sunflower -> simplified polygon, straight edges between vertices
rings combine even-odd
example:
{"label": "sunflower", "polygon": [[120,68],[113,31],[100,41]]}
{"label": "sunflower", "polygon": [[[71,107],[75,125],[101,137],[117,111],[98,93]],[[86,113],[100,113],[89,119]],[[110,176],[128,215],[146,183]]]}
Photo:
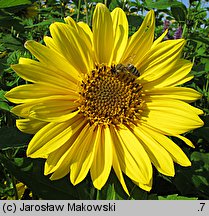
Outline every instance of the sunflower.
{"label": "sunflower", "polygon": [[100,189],[104,186],[110,174],[111,169],[113,169],[126,193],[129,193],[124,179],[124,175],[128,176],[134,183],[148,192],[152,188],[153,164],[160,173],[169,176],[174,176],[174,162],[184,166],[191,166],[190,161],[178,145],[173,142],[169,137],[176,137],[184,141],[187,145],[194,147],[192,143],[181,134],[202,126],[203,122],[198,116],[202,111],[188,104],[202,97],[198,92],[192,89],[178,86],[192,79],[192,75],[188,75],[192,67],[192,63],[181,58],[181,53],[185,43],[184,39],[162,41],[166,32],[154,41],[154,34],[155,22],[154,11],[148,12],[140,28],[128,39],[128,23],[125,13],[119,7],[110,12],[104,4],[98,3],[96,7],[93,16],[92,30],[83,22],[76,23],[71,17],[67,17],[64,23],[54,22],[50,27],[51,37],[44,37],[45,46],[33,41],[27,41],[25,46],[38,60],[20,58],[19,64],[11,66],[20,77],[31,83],[16,87],[5,95],[11,102],[19,104],[13,108],[12,112],[21,118],[16,120],[17,128],[26,133],[35,134],[29,144],[27,150],[27,156],[33,158],[46,158],[44,174],[49,175],[52,180],[60,179],[69,173],[71,183],[75,185],[81,182],[89,172],[95,188]]}

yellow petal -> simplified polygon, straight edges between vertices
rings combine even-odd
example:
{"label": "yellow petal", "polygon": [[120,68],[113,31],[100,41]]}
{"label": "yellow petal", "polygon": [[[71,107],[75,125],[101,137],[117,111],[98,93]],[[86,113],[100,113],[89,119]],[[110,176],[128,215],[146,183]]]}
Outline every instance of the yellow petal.
{"label": "yellow petal", "polygon": [[198,92],[190,88],[182,87],[165,87],[161,88],[157,88],[146,91],[146,96],[149,96],[151,100],[152,99],[155,99],[160,100],[158,99],[166,100],[166,98],[181,100],[188,102],[192,102],[198,100],[196,99],[200,99],[202,95]]}
{"label": "yellow petal", "polygon": [[55,68],[52,69],[41,63],[33,60],[28,59],[20,58],[20,63],[15,65],[12,65],[12,67],[16,72],[19,76],[28,81],[36,83],[48,83],[56,86],[60,86],[66,88],[77,91],[78,87],[78,81],[71,77],[65,74],[60,73],[60,71]]}
{"label": "yellow petal", "polygon": [[143,146],[148,155],[151,160],[151,161],[158,171],[165,175],[172,176],[175,174],[173,161],[171,157],[166,150],[153,139],[149,134],[144,131],[139,127],[134,127],[133,130],[134,134],[141,140],[141,143]]}
{"label": "yellow petal", "polygon": [[80,36],[82,38],[83,38],[86,43],[87,47],[88,47],[89,51],[91,51],[93,47],[92,48],[93,40],[93,34],[90,28],[86,23],[82,22],[80,22],[76,23],[73,19],[73,18],[68,16],[67,18],[64,18],[65,22],[71,26],[71,27],[75,29]]}
{"label": "yellow petal", "polygon": [[153,178],[151,178],[149,182],[146,184],[141,183],[133,181],[135,185],[136,184],[137,185],[142,189],[149,192],[152,188],[153,180]]}
{"label": "yellow petal", "polygon": [[67,88],[65,88],[53,85],[45,84],[26,84],[28,85],[24,85],[13,88],[13,89],[6,93],[5,97],[14,103],[23,103],[32,102],[33,100],[54,95],[76,95],[77,93]]}
{"label": "yellow petal", "polygon": [[168,32],[168,29],[166,29],[161,36],[154,41],[151,48],[153,48],[161,42]]}
{"label": "yellow petal", "polygon": [[[56,171],[58,173],[59,173],[61,168],[62,170],[62,171],[65,170],[65,173],[59,174],[58,175],[56,174],[52,176],[51,175],[51,179],[57,178],[59,178],[59,175],[65,176],[70,170],[70,161],[68,156],[70,151],[71,151],[71,147],[74,143],[78,137],[81,133],[87,122],[84,119],[84,125],[77,130],[73,130],[73,134],[72,135],[67,141],[67,142],[56,150],[52,152],[48,155],[47,160],[45,163],[45,165],[44,174],[47,175],[52,173]],[[65,167],[63,170],[62,168],[64,165]],[[62,162],[65,161],[66,163]]]}
{"label": "yellow petal", "polygon": [[174,136],[182,140],[183,141],[189,146],[193,148],[195,148],[195,147],[191,141],[185,137],[180,135],[178,135]]}
{"label": "yellow petal", "polygon": [[34,119],[17,119],[16,121],[16,125],[19,130],[25,133],[34,134],[36,133],[42,128],[49,123],[41,121]]}
{"label": "yellow petal", "polygon": [[[77,148],[81,149],[82,147],[86,149],[86,145],[85,147],[86,141],[87,141],[87,145],[89,148],[89,135],[87,140],[86,139],[87,135],[89,132],[89,128],[90,128],[89,124],[86,124],[78,135],[73,143],[70,140],[70,145],[68,149],[62,148],[61,149],[61,153],[63,152],[64,154],[62,155],[59,153],[60,149],[58,149],[58,152],[61,157],[59,158],[55,158],[57,159],[53,162],[53,158],[51,158],[51,162],[54,163],[54,165],[56,161],[56,165],[54,166],[52,166],[52,170],[50,172],[54,171],[54,172],[50,178],[52,180],[54,180],[59,179],[63,177],[68,173],[70,172],[70,167],[74,158],[74,155],[78,153],[77,150]],[[85,176],[84,175],[85,170],[80,174],[84,174],[81,176]],[[72,178],[71,180],[75,180],[77,179],[72,179],[73,176],[69,178]],[[77,183],[73,181],[72,183],[75,184]],[[64,153],[63,150],[66,150]],[[75,169],[73,172],[74,172],[75,175]],[[82,161],[78,162],[81,163]],[[64,144],[63,148],[65,146]],[[88,170],[85,171],[88,172]]]}
{"label": "yellow petal", "polygon": [[175,67],[176,62],[179,58],[185,43],[186,42],[182,39],[178,39],[180,40],[168,40],[161,43],[157,45],[147,53],[145,57],[142,59],[142,63],[141,64],[138,68],[141,73],[140,79],[142,83],[146,82],[150,82],[159,78],[165,74],[166,74],[171,70],[173,70],[174,65]]}
{"label": "yellow petal", "polygon": [[122,173],[120,165],[116,154],[115,155],[115,150],[113,153],[113,168],[116,174],[116,175],[120,182],[125,192],[130,196],[130,195],[125,182],[123,177],[123,173]]}
{"label": "yellow petal", "polygon": [[[116,153],[115,147],[113,144],[113,168],[125,192],[130,196],[130,195],[127,188],[126,184],[124,180],[121,168],[118,157]],[[112,135],[113,143],[117,142],[117,138],[115,138],[114,133],[114,129],[111,125],[110,127],[111,135]]]}
{"label": "yellow petal", "polygon": [[107,180],[109,176],[111,169],[112,165],[113,155],[112,151],[113,141],[111,136],[109,127],[105,127],[100,128],[102,126],[97,126],[99,127],[99,132],[98,130],[99,136],[98,141],[96,144],[96,146],[94,158],[91,169],[90,170],[91,176],[93,183],[94,187],[100,190],[103,187]]}
{"label": "yellow petal", "polygon": [[30,114],[30,112],[33,106],[34,107],[36,104],[36,100],[28,103],[27,103],[19,105],[16,106],[11,109],[11,112],[16,115],[23,118],[28,118]]}
{"label": "yellow petal", "polygon": [[187,75],[186,77],[172,84],[172,86],[176,86],[181,85],[189,81],[195,77],[192,75]]}
{"label": "yellow petal", "polygon": [[[74,142],[76,138],[74,136],[70,138],[65,145],[63,145],[53,152],[51,152],[48,156],[47,154],[47,159],[45,163],[44,170],[44,175],[47,175],[53,173],[57,170],[59,170],[60,165],[59,161],[60,163],[61,158],[66,158],[66,155],[70,152],[68,152],[70,148]],[[63,171],[62,176],[63,177],[69,173],[69,164],[67,164],[67,168],[65,174]],[[50,179],[52,180],[56,180],[53,178],[56,177],[52,175]],[[76,133],[75,133],[76,136],[80,135]],[[59,176],[57,176],[57,179],[59,179]]]}
{"label": "yellow petal", "polygon": [[59,52],[59,51],[55,44],[53,39],[52,38],[48,36],[44,36],[44,42],[48,48],[49,47],[51,49],[52,49],[57,52]]}
{"label": "yellow petal", "polygon": [[191,166],[191,163],[188,158],[178,145],[177,145],[170,139],[164,135],[148,128],[143,126],[142,125],[142,130],[147,131],[145,132],[151,135],[158,143],[160,145],[166,150],[168,151],[174,161],[182,166]]}
{"label": "yellow petal", "polygon": [[18,195],[18,199],[21,200],[22,200],[22,198],[24,194],[27,187],[26,185],[21,182],[20,182],[16,184],[16,188]]}
{"label": "yellow petal", "polygon": [[59,53],[37,42],[33,41],[27,41],[25,44],[25,46],[38,60],[44,64],[46,68],[52,69],[56,68],[59,72],[58,73],[60,76],[67,77],[75,80],[76,81],[82,80],[81,79],[79,72],[63,57],[64,56],[59,55]]}
{"label": "yellow petal", "polygon": [[81,182],[86,176],[92,164],[94,156],[94,154],[97,142],[98,142],[97,139],[99,139],[99,133],[97,133],[98,129],[99,128],[95,128],[95,126],[93,126],[88,129],[87,133],[83,136],[83,140],[81,140],[75,144],[72,148],[71,152],[72,158],[70,169],[70,179],[73,185],[75,185]]}
{"label": "yellow petal", "polygon": [[112,61],[118,63],[120,60],[126,48],[128,37],[128,22],[126,16],[126,15],[122,9],[118,8],[115,8],[111,13],[112,20],[113,22],[114,40],[113,58]]}
{"label": "yellow petal", "polygon": [[93,31],[93,35],[94,47],[95,55],[97,62],[101,64],[104,63],[111,65],[110,64],[112,60],[112,53],[114,44],[113,33],[113,25],[111,16],[109,11],[106,7],[106,6],[100,3],[99,2],[96,6],[93,16],[93,27],[92,25]]}
{"label": "yellow petal", "polygon": [[93,34],[90,28],[86,23],[82,22],[79,22],[77,23],[78,27],[79,33],[81,36],[81,38],[84,38],[88,49],[91,54],[92,59],[91,62],[91,68],[94,68],[95,65],[94,64],[96,61],[94,53],[93,40]]}
{"label": "yellow petal", "polygon": [[154,100],[146,103],[147,107],[146,112],[144,109],[142,120],[144,125],[148,125],[164,134],[169,135],[176,135],[184,133],[191,130],[202,126],[203,124],[202,120],[198,117],[197,112],[199,112],[199,109],[195,108],[188,104],[182,101],[174,100],[170,99],[166,99],[166,101],[164,100]]}
{"label": "yellow petal", "polygon": [[[143,89],[157,88],[180,85],[179,81],[182,84],[191,79],[193,78],[191,76],[190,79],[188,79],[184,81],[185,78],[191,70],[193,64],[190,61],[182,59],[178,59],[177,62],[176,60],[174,65],[173,63],[173,68],[168,68],[170,69],[166,71],[166,73],[156,79],[152,81],[147,81],[142,79],[141,82],[143,82]],[[183,79],[183,83],[182,81]]]}
{"label": "yellow petal", "polygon": [[143,56],[148,52],[152,45],[154,37],[155,19],[153,10],[152,10],[148,12],[141,26],[137,32],[135,33],[128,39],[128,43],[125,51],[123,56],[121,60],[122,63],[130,63],[137,67],[137,68],[141,61]]}
{"label": "yellow petal", "polygon": [[68,16],[69,17],[64,18],[65,23],[67,23],[69,25],[77,31],[79,31],[78,28],[77,24],[72,17]]}
{"label": "yellow petal", "polygon": [[149,183],[151,178],[152,178],[152,168],[150,160],[146,152],[139,141],[131,131],[125,126],[123,127],[125,128],[115,129],[115,136],[114,143],[116,152],[122,171],[130,178],[134,181],[143,184],[147,184]]}
{"label": "yellow petal", "polygon": [[[66,149],[61,147],[61,149],[65,150],[65,152],[63,151],[57,151],[57,155],[53,154],[55,155],[55,157],[51,157],[51,160],[55,160],[54,164],[55,163],[57,162],[56,166],[49,167],[51,166],[49,165],[48,164],[47,166],[49,157],[48,157],[46,162],[45,165],[44,170],[45,168],[44,174],[46,175],[53,172],[54,173],[50,176],[50,180],[57,180],[62,178],[67,175],[70,171],[70,162],[71,158],[68,157],[69,151],[70,151],[68,148],[66,152]],[[63,147],[65,147],[64,145]],[[51,172],[50,170],[51,168]]]}
{"label": "yellow petal", "polygon": [[68,121],[61,123],[50,123],[35,134],[35,135],[30,142],[30,143],[27,150],[27,155],[34,158],[41,157],[43,153],[44,154],[49,154],[59,148],[63,145],[78,131],[80,132],[83,127],[85,123],[85,122],[81,116],[77,115]]}
{"label": "yellow petal", "polygon": [[79,112],[78,108],[77,110],[78,104],[76,104],[72,101],[68,100],[59,100],[60,96],[57,98],[55,98],[51,100],[43,100],[41,101],[37,104],[30,110],[29,117],[44,121],[59,122],[61,122],[66,121],[75,116],[79,113]]}
{"label": "yellow petal", "polygon": [[[90,28],[86,23],[82,22],[78,22],[77,24],[80,28],[79,33],[83,34],[82,35],[82,37],[86,37],[86,40],[84,41],[89,41],[88,43],[90,44],[89,48],[90,46],[92,49],[93,39],[93,34]],[[83,31],[80,30],[82,29]]]}
{"label": "yellow petal", "polygon": [[92,55],[91,49],[90,51],[88,46],[87,48],[86,42],[84,37],[82,38],[76,30],[67,24],[61,23],[56,23],[58,22],[54,23],[50,26],[50,31],[55,44],[57,47],[59,51],[79,72],[86,73],[92,70],[93,66]]}
{"label": "yellow petal", "polygon": [[29,117],[43,121],[51,121],[60,122],[68,120],[72,117],[76,115],[80,111],[76,111],[78,106],[78,105],[75,101],[77,98],[77,96],[75,97],[67,95],[68,96],[61,95],[57,95],[59,96],[52,96],[46,97],[42,99],[38,99],[31,102],[19,105],[12,108],[11,112],[21,117],[25,118]]}

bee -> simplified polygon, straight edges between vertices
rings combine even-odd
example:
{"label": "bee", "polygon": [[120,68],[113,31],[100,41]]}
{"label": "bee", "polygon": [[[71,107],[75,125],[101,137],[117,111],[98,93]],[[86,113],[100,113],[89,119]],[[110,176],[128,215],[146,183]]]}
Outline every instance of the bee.
{"label": "bee", "polygon": [[140,75],[139,71],[137,69],[133,64],[129,64],[125,65],[120,63],[119,65],[118,63],[115,67],[115,71],[117,75],[118,74],[122,72],[125,74],[130,74],[134,76],[135,77],[139,77]]}
{"label": "bee", "polygon": [[132,75],[133,78],[136,78],[140,76],[140,73],[134,65],[132,64],[134,59],[136,55],[137,54],[133,54],[127,57],[127,58],[122,60],[123,63],[121,63],[117,64],[114,68],[115,73],[118,74],[122,72],[125,75]]}

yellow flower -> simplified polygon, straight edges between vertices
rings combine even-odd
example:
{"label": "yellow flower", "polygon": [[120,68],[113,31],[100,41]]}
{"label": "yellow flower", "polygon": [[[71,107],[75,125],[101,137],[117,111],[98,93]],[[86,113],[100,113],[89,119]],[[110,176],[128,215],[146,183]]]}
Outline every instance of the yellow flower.
{"label": "yellow flower", "polygon": [[[22,199],[26,189],[27,189],[27,186],[21,182],[20,182],[16,184],[17,196],[18,200],[21,200]],[[9,196],[8,195],[7,200],[13,200],[17,198],[14,196],[11,197]],[[32,192],[30,192],[29,196],[32,197]]]}
{"label": "yellow flower", "polygon": [[66,24],[54,22],[50,27],[51,37],[44,37],[46,46],[30,40],[24,45],[39,61],[21,58],[19,64],[11,66],[19,76],[28,81],[34,83],[16,87],[5,95],[12,102],[21,104],[12,108],[13,113],[23,118],[17,120],[17,126],[22,132],[35,134],[28,146],[27,155],[33,158],[46,158],[44,175],[52,174],[51,180],[59,179],[70,173],[70,180],[75,185],[82,181],[90,171],[92,182],[97,189],[101,189],[106,182],[112,167],[124,189],[128,193],[123,174],[127,175],[135,184],[145,190],[150,191],[152,184],[152,164],[161,173],[168,176],[174,176],[174,162],[184,166],[191,166],[190,161],[183,152],[168,136],[178,137],[193,148],[192,143],[180,134],[202,126],[203,123],[198,116],[202,111],[188,104],[200,98],[200,94],[192,89],[184,87],[176,87],[193,78],[188,74],[192,67],[192,63],[181,58],[181,53],[185,43],[184,39],[162,41],[166,33],[153,42],[155,22],[154,12],[150,11],[146,16],[141,26],[137,32],[128,39],[128,23],[125,13],[118,7],[110,13],[105,5],[98,3],[94,12],[92,32],[87,24],[82,22],[76,23],[69,17],[65,19]]}

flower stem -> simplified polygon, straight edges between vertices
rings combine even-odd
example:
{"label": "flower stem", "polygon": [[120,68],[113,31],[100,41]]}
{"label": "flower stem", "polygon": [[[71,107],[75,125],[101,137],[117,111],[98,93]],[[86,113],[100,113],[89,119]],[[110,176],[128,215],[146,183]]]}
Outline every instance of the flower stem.
{"label": "flower stem", "polygon": [[78,11],[76,20],[78,23],[80,15],[81,4],[81,0],[79,0],[78,3]]}
{"label": "flower stem", "polygon": [[13,187],[14,189],[15,196],[15,200],[18,200],[19,199],[17,190],[16,185],[16,181],[14,177],[12,176],[11,178]]}
{"label": "flower stem", "polygon": [[87,0],[84,0],[86,9],[86,22],[89,26],[88,12],[88,5]]}

